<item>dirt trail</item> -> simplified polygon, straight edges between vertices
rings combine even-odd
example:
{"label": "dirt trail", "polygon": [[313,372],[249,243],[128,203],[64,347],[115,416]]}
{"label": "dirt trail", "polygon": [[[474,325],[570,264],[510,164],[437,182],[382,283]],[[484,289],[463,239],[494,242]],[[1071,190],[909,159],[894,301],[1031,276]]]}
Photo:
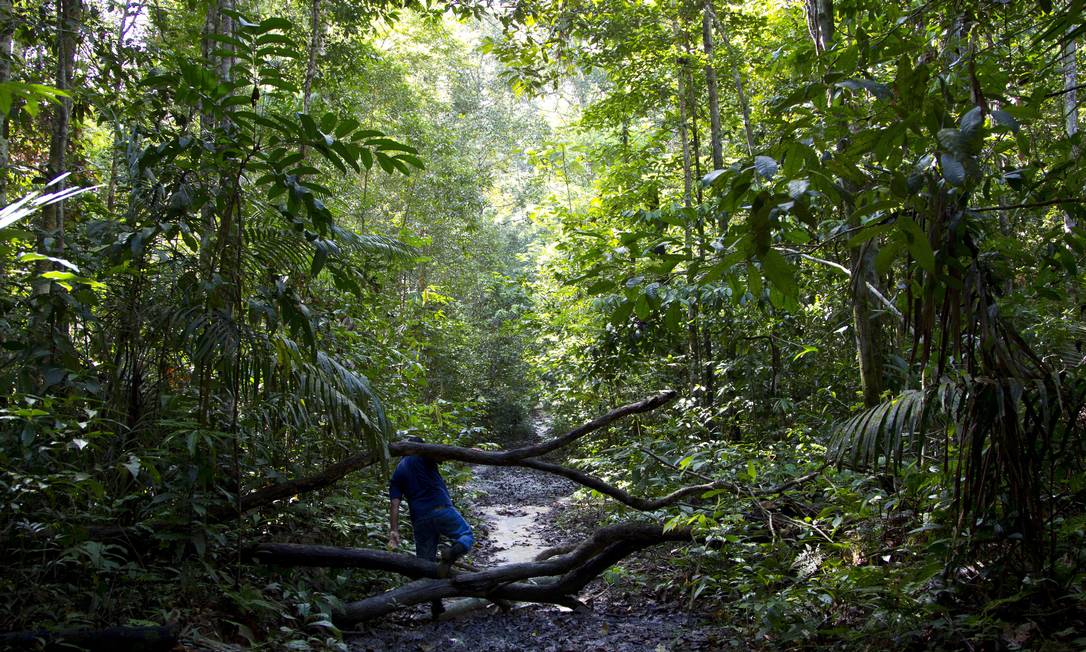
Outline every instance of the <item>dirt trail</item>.
{"label": "dirt trail", "polygon": [[558,511],[569,504],[576,485],[570,481],[529,469],[514,469],[507,467],[474,467],[472,480],[467,487],[475,496],[473,512],[485,522],[485,532],[474,555],[477,564],[487,566],[515,562],[530,561],[543,550],[563,542],[569,537],[558,529],[555,523]]}
{"label": "dirt trail", "polygon": [[[428,606],[406,609],[381,622],[365,627],[349,643],[355,652],[378,650],[505,652],[524,650],[551,652],[617,651],[623,652],[736,649],[725,628],[706,624],[704,614],[692,614],[671,603],[660,603],[651,595],[639,595],[597,579],[583,591],[581,597],[592,609],[591,613],[578,613],[551,605],[519,604],[506,614],[492,607],[441,622],[430,622]],[[573,482],[529,469],[504,467],[475,467],[462,508],[467,517],[481,523],[475,530],[477,543],[466,561],[484,567],[529,560],[544,549],[583,537],[583,529],[572,526],[570,497],[577,487]],[[446,601],[446,606],[451,608],[455,601]]]}

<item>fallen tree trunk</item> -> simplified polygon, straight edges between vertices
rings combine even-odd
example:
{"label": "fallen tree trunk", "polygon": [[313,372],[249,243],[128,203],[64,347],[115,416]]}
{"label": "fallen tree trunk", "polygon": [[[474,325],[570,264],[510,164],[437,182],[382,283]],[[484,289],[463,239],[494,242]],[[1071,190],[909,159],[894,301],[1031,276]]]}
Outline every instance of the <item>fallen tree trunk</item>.
{"label": "fallen tree trunk", "polygon": [[[452,597],[477,598],[496,602],[519,601],[554,603],[572,608],[584,608],[574,596],[603,571],[635,551],[668,541],[693,541],[690,529],[665,530],[660,524],[627,523],[601,528],[579,544],[546,550],[531,562],[507,564],[491,569],[456,572],[450,577],[442,578],[436,563],[401,554],[372,550],[293,544],[260,544],[250,551],[251,558],[262,563],[296,566],[354,567],[395,572],[415,580],[403,586],[347,605],[336,618],[341,627],[385,615],[403,607]],[[503,451],[485,451],[454,446],[402,441],[388,445],[390,455],[421,455],[436,461],[452,460],[483,465],[525,467],[564,477],[640,511],[656,510],[711,491],[726,490],[752,498],[777,494],[817,477],[822,469],[775,486],[757,488],[698,474],[706,483],[683,487],[657,498],[639,497],[587,473],[540,458],[624,416],[654,409],[675,399],[675,393],[670,391],[615,409],[578,428],[539,444]],[[243,509],[250,509],[305,491],[327,486],[352,471],[374,463],[370,457],[361,454],[334,464],[316,475],[271,485],[244,496],[241,502]],[[775,536],[772,516],[762,507],[768,518],[770,534]],[[673,464],[649,452],[655,460],[669,467]]]}
{"label": "fallen tree trunk", "polygon": [[400,608],[439,599],[460,597],[485,599],[503,606],[506,601],[522,601],[552,603],[576,609],[584,606],[574,597],[589,582],[609,567],[634,552],[664,542],[690,542],[694,537],[689,529],[666,530],[656,523],[624,523],[601,528],[579,544],[544,551],[532,562],[511,563],[489,569],[458,572],[447,578],[439,578],[439,564],[404,554],[372,550],[296,544],[260,544],[250,550],[250,558],[261,563],[295,566],[353,567],[396,572],[416,580],[395,589],[346,605],[336,619],[342,627],[385,615]]}
{"label": "fallen tree trunk", "polygon": [[162,626],[134,627],[113,627],[102,629],[85,629],[20,631],[0,634],[0,649],[7,650],[67,650],[82,649],[94,651],[101,650],[107,652],[154,652],[172,650],[178,644],[178,628],[174,625]]}
{"label": "fallen tree trunk", "polygon": [[404,554],[361,548],[347,548],[318,545],[279,543],[263,543],[252,547],[248,552],[249,559],[263,564],[289,566],[345,568],[349,567],[392,572],[412,578],[440,578],[439,565],[435,562]]}
{"label": "fallen tree trunk", "polygon": [[[404,607],[440,599],[459,597],[483,598],[494,601],[503,600],[553,603],[573,608],[582,607],[575,595],[587,584],[610,566],[636,551],[667,541],[686,542],[694,540],[689,529],[664,530],[659,524],[627,523],[602,528],[569,552],[551,556],[546,551],[540,555],[541,561],[508,564],[485,570],[456,574],[446,579],[419,579],[387,592],[345,605],[343,612],[336,616],[337,623],[344,626],[382,616]],[[531,582],[532,578],[550,578],[546,580]]]}

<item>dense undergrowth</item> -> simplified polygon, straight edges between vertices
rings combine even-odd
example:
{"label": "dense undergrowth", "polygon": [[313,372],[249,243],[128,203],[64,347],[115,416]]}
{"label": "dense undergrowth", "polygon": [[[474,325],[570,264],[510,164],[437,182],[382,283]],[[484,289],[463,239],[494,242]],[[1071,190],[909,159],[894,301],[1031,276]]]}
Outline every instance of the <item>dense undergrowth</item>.
{"label": "dense undergrowth", "polygon": [[[625,420],[582,441],[565,461],[639,495],[661,495],[682,485],[723,480],[727,486],[646,515],[582,490],[579,514],[694,526],[699,543],[667,550],[668,564],[623,563],[605,577],[703,611],[734,628],[737,644],[758,648],[1079,649],[1086,645],[1086,514],[1082,274],[1086,240],[1077,92],[1083,3],[945,2],[576,2],[460,3],[212,0],[190,3],[0,0],[0,291],[0,586],[2,630],[178,622],[191,643],[342,650],[344,634],[331,624],[338,605],[401,581],[365,571],[268,569],[247,562],[245,546],[267,540],[383,548],[387,540],[386,443],[409,434],[463,446],[501,446],[530,436],[532,411],[543,411],[559,433],[613,407],[671,387],[681,398],[663,411]],[[383,461],[328,487],[254,510],[240,510],[240,496],[367,450]],[[449,483],[463,488],[470,471],[449,464]]]}

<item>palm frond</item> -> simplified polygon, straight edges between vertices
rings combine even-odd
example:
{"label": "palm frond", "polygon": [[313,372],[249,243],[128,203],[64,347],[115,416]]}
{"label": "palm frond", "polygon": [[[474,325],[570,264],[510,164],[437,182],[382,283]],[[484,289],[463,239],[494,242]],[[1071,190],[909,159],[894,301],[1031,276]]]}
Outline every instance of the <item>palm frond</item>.
{"label": "palm frond", "polygon": [[305,352],[294,340],[278,335],[273,341],[279,366],[292,380],[301,402],[311,414],[319,414],[336,433],[345,437],[356,437],[361,434],[371,451],[382,451],[391,433],[391,427],[381,402],[368,379],[362,374],[348,368],[342,363],[323,351],[317,351],[315,356]]}
{"label": "palm frond", "polygon": [[353,253],[380,256],[397,261],[410,261],[419,255],[418,249],[393,238],[376,234],[361,234],[349,229],[337,226],[333,230],[337,242],[342,246],[344,250]]}
{"label": "palm frond", "polygon": [[313,247],[302,235],[292,230],[273,226],[248,224],[245,235],[247,246],[244,251],[243,264],[246,272],[255,276],[266,274],[269,269],[292,275],[300,275],[309,269]]}
{"label": "palm frond", "polygon": [[[891,399],[857,414],[840,424],[830,447],[830,457],[834,462],[859,468],[886,469],[891,467],[895,468],[905,460],[907,451],[913,458],[918,458],[924,450],[923,426],[927,416],[928,393],[920,390],[907,390]],[[906,451],[906,443],[911,444]]]}
{"label": "palm frond", "polygon": [[[45,194],[34,192],[28,194],[13,203],[6,206],[0,207],[0,228],[8,227],[24,217],[32,214],[43,207],[72,198],[86,192],[95,190],[102,186],[93,186],[89,187],[80,187],[66,188]],[[46,188],[56,184],[67,178],[71,173],[64,173],[46,184]]]}

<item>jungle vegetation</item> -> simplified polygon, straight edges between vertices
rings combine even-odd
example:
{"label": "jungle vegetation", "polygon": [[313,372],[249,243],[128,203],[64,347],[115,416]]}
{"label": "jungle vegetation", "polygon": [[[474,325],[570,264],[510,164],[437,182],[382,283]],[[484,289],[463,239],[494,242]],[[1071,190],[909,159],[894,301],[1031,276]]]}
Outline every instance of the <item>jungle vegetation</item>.
{"label": "jungle vegetation", "polygon": [[[585,488],[577,497],[616,523],[633,515],[694,533],[659,579],[673,598],[716,611],[757,649],[825,645],[905,648],[1080,649],[1086,644],[1086,326],[1083,321],[1086,200],[1079,104],[1083,1],[961,0],[477,0],[0,0],[0,460],[1,630],[180,623],[186,638],[299,649],[341,649],[343,637],[331,620],[344,601],[396,583],[378,571],[269,570],[244,561],[245,546],[272,540],[383,548],[389,443],[419,433],[429,442],[487,449],[523,441],[542,411],[558,433],[626,403],[672,388],[676,402],[577,442],[563,462],[637,495],[659,496],[701,481],[725,484],[687,500],[641,511]],[[243,497],[361,453],[378,462],[325,486],[257,507]],[[760,493],[803,477],[788,493]],[[448,477],[462,483],[471,471],[458,465]]]}

